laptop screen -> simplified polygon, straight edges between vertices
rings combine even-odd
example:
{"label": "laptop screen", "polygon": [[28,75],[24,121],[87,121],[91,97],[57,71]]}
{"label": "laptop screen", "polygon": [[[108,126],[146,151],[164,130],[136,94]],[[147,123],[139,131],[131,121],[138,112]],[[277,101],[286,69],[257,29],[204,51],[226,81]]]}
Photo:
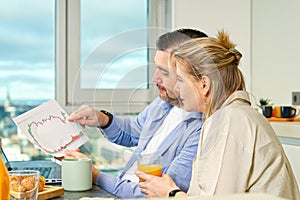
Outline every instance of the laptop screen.
{"label": "laptop screen", "polygon": [[[39,170],[41,175],[45,177],[47,179],[53,179],[61,181],[60,179],[61,177],[61,167],[58,161],[53,162],[52,160],[42,160],[22,161],[13,161],[9,162],[9,161],[3,150],[1,141],[1,137],[0,140],[0,151],[1,157],[8,171],[15,170]],[[59,183],[57,182],[56,182],[54,183]]]}

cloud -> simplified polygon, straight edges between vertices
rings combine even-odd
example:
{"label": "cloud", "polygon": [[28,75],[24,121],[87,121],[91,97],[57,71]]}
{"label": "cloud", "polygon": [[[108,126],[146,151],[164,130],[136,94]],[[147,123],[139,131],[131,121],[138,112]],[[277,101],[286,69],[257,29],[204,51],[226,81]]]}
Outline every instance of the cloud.
{"label": "cloud", "polygon": [[[46,77],[31,76],[27,75],[23,77],[22,78],[23,73],[17,73],[19,74],[10,75],[5,78],[4,78],[0,76],[1,81],[0,84],[0,91],[4,91],[9,88],[11,100],[12,99],[23,99],[21,100],[30,99],[47,99],[54,98],[55,96],[55,87],[53,79],[54,78]],[[1,93],[1,98],[4,99],[6,95],[6,93]]]}
{"label": "cloud", "polygon": [[[101,33],[101,35],[110,36],[125,31],[134,29],[140,27],[147,27],[147,8],[146,1],[140,0],[132,0],[128,1],[118,0],[102,1],[100,4],[98,0],[88,0],[86,4],[83,0],[81,3],[82,8],[81,10],[82,18],[83,34]],[[87,37],[92,36],[90,35],[86,35]],[[131,14],[128,13],[129,10]]]}
{"label": "cloud", "polygon": [[1,10],[0,14],[0,18],[5,20],[9,19],[13,19],[17,21],[22,19],[24,18],[19,18],[20,15],[25,16],[33,18],[36,20],[44,20],[42,19],[48,16],[49,16],[49,9],[53,8],[52,12],[54,11],[55,3],[56,2],[51,0],[41,2],[40,0],[25,0],[27,1],[21,0],[11,0],[7,1],[0,1],[0,6]]}
{"label": "cloud", "polygon": [[84,88],[100,88],[104,89],[111,88],[109,89],[122,88],[136,88],[136,85],[147,84],[148,68],[147,61],[145,57],[134,57],[134,55],[132,60],[130,56],[129,60],[125,57],[118,60],[116,62],[107,64],[106,67],[102,68],[98,65],[98,70],[83,70],[82,73],[81,86]]}
{"label": "cloud", "polygon": [[[6,62],[0,62],[0,89],[9,89],[11,92],[11,97],[14,99],[41,99],[54,98],[55,92],[55,75],[54,66],[50,67],[48,63],[33,63],[32,66],[27,63],[15,64],[12,62],[6,64],[5,67],[1,67]],[[7,93],[1,93],[0,98],[4,99],[6,94]]]}
{"label": "cloud", "polygon": [[15,30],[9,27],[0,27],[0,46],[1,44],[0,53],[0,60],[23,60],[30,61],[39,62],[47,60],[47,61],[54,60],[55,46],[55,42],[54,29],[51,31],[52,35],[48,33],[44,34],[37,29],[35,31],[27,32],[23,30]]}
{"label": "cloud", "polygon": [[43,1],[41,5],[39,0],[28,0],[24,1],[20,0],[12,0],[8,1],[0,1],[0,61],[21,62],[39,62],[52,61],[54,60],[55,46],[55,18],[54,1]]}
{"label": "cloud", "polygon": [[33,61],[15,60],[6,60],[2,59],[4,60],[0,60],[0,72],[3,73],[7,72],[16,73],[20,70],[25,70],[31,73],[34,73],[35,69],[37,71],[44,70],[48,70],[52,69],[53,72],[54,70],[54,60],[51,61],[53,62],[45,62]]}

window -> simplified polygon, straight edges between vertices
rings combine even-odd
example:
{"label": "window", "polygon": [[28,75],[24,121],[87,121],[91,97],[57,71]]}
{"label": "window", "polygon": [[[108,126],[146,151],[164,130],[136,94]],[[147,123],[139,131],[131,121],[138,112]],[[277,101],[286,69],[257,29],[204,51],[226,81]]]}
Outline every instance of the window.
{"label": "window", "polygon": [[81,1],[80,11],[81,15],[80,31],[81,41],[80,45],[81,51],[80,88],[87,89],[134,89],[138,88],[143,89],[148,89],[148,75],[147,36],[146,27],[148,27],[148,4],[147,0],[134,0],[126,1],[114,0],[108,1],[91,0],[87,1]]}
{"label": "window", "polygon": [[[59,83],[58,92],[58,101],[72,110],[76,107],[84,103],[93,105],[120,114],[128,113],[135,114],[141,111],[150,102],[157,96],[156,88],[151,82],[151,77],[155,69],[152,63],[155,46],[155,42],[158,36],[166,32],[167,20],[165,16],[165,8],[168,1],[130,0],[131,1],[118,0],[106,1],[102,0],[83,0],[79,1],[68,1],[65,3],[59,2],[61,28],[67,25],[65,31],[59,30],[58,41],[66,37],[66,43],[58,43],[58,61],[59,65],[58,82],[65,84],[65,88]],[[150,27],[160,27],[158,28],[148,28]],[[61,21],[62,17],[65,21]]]}
{"label": "window", "polygon": [[[113,0],[109,1],[99,0],[2,0],[0,5],[0,133],[4,148],[10,160],[17,160],[40,159],[48,156],[32,146],[22,133],[18,131],[11,118],[55,97],[69,114],[79,106],[86,103],[109,110],[115,113],[136,113],[140,111],[157,96],[156,87],[151,84],[151,76],[155,69],[152,64],[155,41],[159,35],[165,32],[168,20],[165,16],[167,5],[170,0],[161,1],[151,0]],[[86,128],[86,132],[90,138],[90,142],[85,145],[86,150],[95,155],[107,160],[101,162],[110,163],[122,158],[124,153],[123,149],[116,149],[112,152],[111,144],[99,136],[99,130],[95,128]],[[98,19],[102,18],[107,19],[116,13],[120,16],[112,21]],[[103,61],[105,74],[100,76],[99,75]],[[103,52],[112,56],[104,56],[97,51]],[[121,11],[115,9],[122,7]],[[134,7],[138,8],[133,12]]]}
{"label": "window", "polygon": [[[156,69],[152,63],[155,50],[155,42],[159,35],[170,30],[165,28],[170,26],[169,19],[165,16],[171,11],[170,0],[113,0],[109,1],[101,0],[67,0],[57,2],[58,19],[57,25],[57,99],[66,109],[70,113],[83,104],[89,104],[97,108],[107,110],[117,114],[135,114],[143,110],[157,95],[156,85],[151,84],[151,77]],[[128,156],[128,149],[109,142],[99,134],[99,129],[86,127],[85,131],[91,140],[80,150],[91,156],[98,167],[111,173],[123,167],[124,161]]]}
{"label": "window", "polygon": [[9,159],[14,160],[24,160],[44,157],[45,155],[32,146],[22,133],[18,133],[17,127],[12,120],[12,117],[16,116],[50,99],[55,98],[55,0],[2,0],[0,3],[0,95],[0,136]]}

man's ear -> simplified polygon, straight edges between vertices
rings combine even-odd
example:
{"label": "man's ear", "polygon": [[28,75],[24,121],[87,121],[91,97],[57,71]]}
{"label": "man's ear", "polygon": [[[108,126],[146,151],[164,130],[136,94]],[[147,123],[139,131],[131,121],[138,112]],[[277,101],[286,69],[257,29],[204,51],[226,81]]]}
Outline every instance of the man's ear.
{"label": "man's ear", "polygon": [[203,90],[202,92],[204,93],[201,93],[205,96],[207,96],[209,94],[211,81],[210,80],[208,76],[202,76],[201,78],[201,82]]}

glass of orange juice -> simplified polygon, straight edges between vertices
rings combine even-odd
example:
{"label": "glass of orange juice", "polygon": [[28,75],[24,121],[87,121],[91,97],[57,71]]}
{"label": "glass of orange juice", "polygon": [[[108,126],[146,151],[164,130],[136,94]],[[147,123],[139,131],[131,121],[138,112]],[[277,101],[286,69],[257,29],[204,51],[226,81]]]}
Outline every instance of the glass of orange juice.
{"label": "glass of orange juice", "polygon": [[[145,172],[144,173],[153,175],[158,176],[162,176],[162,156],[158,156],[153,154],[146,154],[142,155],[139,155],[138,160],[137,158],[138,170],[143,172]],[[143,182],[144,180],[140,178],[140,182]]]}

